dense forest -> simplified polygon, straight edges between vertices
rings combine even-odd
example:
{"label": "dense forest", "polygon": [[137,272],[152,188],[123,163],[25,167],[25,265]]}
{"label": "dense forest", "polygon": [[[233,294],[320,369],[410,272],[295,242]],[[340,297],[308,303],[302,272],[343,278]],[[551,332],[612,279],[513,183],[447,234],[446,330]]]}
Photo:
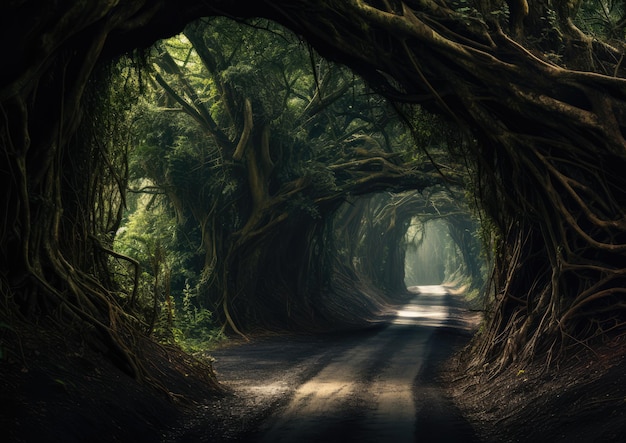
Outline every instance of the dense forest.
{"label": "dense forest", "polygon": [[[143,305],[151,331],[157,318],[164,330],[196,329],[196,335],[211,336],[189,321],[240,333],[256,328],[320,329],[356,325],[388,297],[405,293],[404,268],[407,232],[413,219],[421,226],[430,218],[446,219],[453,232],[469,234],[450,238],[454,254],[464,258],[454,266],[477,288],[483,286],[478,257],[480,246],[461,185],[464,168],[451,162],[444,145],[458,141],[444,123],[415,111],[410,115],[401,114],[413,126],[413,135],[405,126],[396,110],[346,69],[322,59],[291,33],[263,20],[240,25],[230,20],[212,19],[188,25],[182,36],[159,43],[148,56],[146,91],[131,113],[135,122],[129,154],[130,210],[114,239],[119,273],[126,274],[125,295]],[[360,303],[370,304],[364,311],[353,310]],[[446,176],[437,167],[449,169]]]}
{"label": "dense forest", "polygon": [[624,35],[626,18],[623,1],[570,1],[286,0],[62,2],[6,1],[0,8],[1,30],[9,44],[0,76],[0,184],[3,188],[0,275],[2,358],[21,359],[20,341],[26,334],[76,334],[133,377],[157,385],[142,349],[162,343],[271,329],[323,329],[354,326],[405,288],[405,254],[430,220],[444,220],[447,240],[460,259],[449,267],[448,277],[457,271],[487,297],[485,324],[473,341],[467,370],[497,373],[512,365],[539,360],[549,365],[625,334],[626,232]]}

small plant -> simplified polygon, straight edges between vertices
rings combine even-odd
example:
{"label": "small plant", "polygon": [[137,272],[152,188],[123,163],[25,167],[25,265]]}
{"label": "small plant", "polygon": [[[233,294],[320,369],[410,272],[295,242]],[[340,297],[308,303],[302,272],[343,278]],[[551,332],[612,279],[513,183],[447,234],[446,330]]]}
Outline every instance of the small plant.
{"label": "small plant", "polygon": [[177,329],[181,332],[181,336],[176,340],[183,349],[190,352],[196,352],[210,348],[225,338],[220,328],[215,325],[212,312],[205,308],[197,306],[194,299],[197,297],[197,290],[191,287],[187,280],[183,289],[182,306],[180,320],[176,322]]}

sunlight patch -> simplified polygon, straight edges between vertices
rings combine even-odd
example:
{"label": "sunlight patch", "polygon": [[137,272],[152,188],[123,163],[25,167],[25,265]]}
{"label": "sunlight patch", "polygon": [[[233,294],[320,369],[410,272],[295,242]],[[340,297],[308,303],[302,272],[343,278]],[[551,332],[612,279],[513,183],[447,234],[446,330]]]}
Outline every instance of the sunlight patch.
{"label": "sunlight patch", "polygon": [[447,290],[444,286],[440,285],[422,285],[420,286],[416,286],[417,290],[422,294],[443,295],[447,294]]}
{"label": "sunlight patch", "polygon": [[396,311],[396,318],[393,322],[394,324],[407,325],[439,326],[444,324],[448,318],[449,314],[448,309],[445,305],[435,304],[419,304],[415,302],[403,306],[403,309]]}

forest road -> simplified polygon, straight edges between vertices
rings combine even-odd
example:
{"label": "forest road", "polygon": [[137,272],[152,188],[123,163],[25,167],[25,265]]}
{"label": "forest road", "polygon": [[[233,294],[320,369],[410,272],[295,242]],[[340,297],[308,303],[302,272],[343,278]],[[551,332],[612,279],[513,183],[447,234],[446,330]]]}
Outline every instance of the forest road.
{"label": "forest road", "polygon": [[229,348],[213,353],[219,379],[233,390],[240,402],[227,400],[205,411],[213,416],[212,430],[208,431],[206,420],[198,419],[173,441],[236,441],[277,443],[282,442],[453,442],[458,443],[478,441],[470,427],[447,397],[437,378],[437,366],[469,339],[469,333],[462,320],[464,310],[458,298],[449,294],[443,286],[421,286],[409,288],[416,293],[412,301],[396,311],[383,326],[365,332],[308,337],[271,337],[262,341]]}

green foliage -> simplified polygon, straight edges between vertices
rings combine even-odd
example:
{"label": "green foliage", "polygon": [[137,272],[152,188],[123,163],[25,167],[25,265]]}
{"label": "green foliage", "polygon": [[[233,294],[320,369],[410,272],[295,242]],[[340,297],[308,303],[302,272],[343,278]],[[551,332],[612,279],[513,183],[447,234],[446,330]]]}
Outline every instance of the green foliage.
{"label": "green foliage", "polygon": [[[322,258],[335,253],[315,246],[325,234],[325,210],[318,203],[351,188],[363,175],[359,161],[370,156],[402,162],[400,153],[407,151],[406,160],[420,162],[424,155],[408,148],[417,142],[427,144],[441,139],[439,121],[427,121],[419,110],[410,110],[415,132],[408,131],[385,100],[371,92],[364,82],[346,69],[323,60],[283,28],[261,19],[245,24],[214,18],[189,25],[184,34],[159,43],[149,57],[154,87],[147,91],[137,124],[136,149],[131,154],[130,174],[135,190],[154,193],[129,201],[130,214],[118,240],[119,248],[143,263],[145,282],[140,293],[147,319],[157,333],[193,348],[220,337],[214,326],[225,321],[220,312],[224,294],[262,304],[267,310],[278,285],[287,296],[309,291],[296,286],[307,280],[299,272],[315,275],[318,268],[331,275],[332,269]],[[287,242],[301,245],[302,252],[285,266],[273,251],[287,249]],[[243,152],[234,153],[244,135],[249,138]],[[253,236],[246,240],[244,230],[252,225]],[[345,237],[345,242],[361,242],[359,237]],[[315,278],[317,286],[327,275]],[[248,305],[239,311],[254,312]],[[250,102],[252,115],[246,111]],[[263,285],[257,284],[262,274]]]}
{"label": "green foliage", "polygon": [[626,16],[625,3],[621,0],[587,0],[581,2],[580,10],[576,17],[576,21],[583,31],[594,36],[613,39],[623,40],[625,36]]}
{"label": "green foliage", "polygon": [[183,289],[182,306],[176,325],[182,335],[179,339],[179,342],[185,350],[193,352],[201,351],[214,346],[225,339],[222,328],[216,325],[212,312],[205,308],[198,306],[196,301],[197,291],[186,282],[185,288]]}
{"label": "green foliage", "polygon": [[[126,222],[117,235],[115,245],[117,251],[138,260],[143,270],[139,279],[135,310],[146,324],[151,324],[154,335],[162,340],[173,341],[188,351],[195,351],[209,346],[223,338],[219,328],[215,323],[211,312],[199,305],[195,298],[197,292],[189,284],[189,280],[197,280],[201,267],[197,265],[197,254],[193,248],[186,247],[174,215],[161,196],[140,194],[135,197],[133,204],[134,210],[129,214]],[[117,262],[118,278],[124,277],[122,287],[131,285],[130,270],[126,268],[123,272]],[[185,240],[190,241],[189,234]],[[183,278],[183,284],[179,283]]]}
{"label": "green foliage", "polygon": [[187,352],[194,353],[213,348],[226,339],[221,326],[215,321],[213,313],[209,310],[198,305],[196,298],[197,292],[186,282],[182,295],[178,295],[168,303],[164,301],[159,306],[158,318],[155,326],[154,333],[156,337],[165,342],[175,343]]}

